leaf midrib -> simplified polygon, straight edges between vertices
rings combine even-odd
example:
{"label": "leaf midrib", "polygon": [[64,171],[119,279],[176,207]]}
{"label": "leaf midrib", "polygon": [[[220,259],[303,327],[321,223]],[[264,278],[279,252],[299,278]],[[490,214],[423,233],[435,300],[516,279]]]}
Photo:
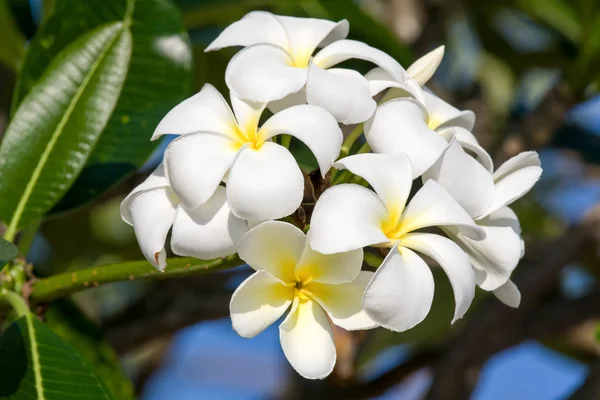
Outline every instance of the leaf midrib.
{"label": "leaf midrib", "polygon": [[65,113],[53,133],[40,158],[14,212],[4,236],[5,239],[12,241],[16,232],[19,222],[32,193],[46,163],[58,139],[62,133],[80,99],[95,73],[118,38],[120,37],[124,30],[129,29],[131,22],[135,0],[131,0],[127,2],[127,7],[123,21],[121,23],[121,28],[111,41],[107,44],[98,58],[94,61],[89,72],[85,77],[81,85],[77,90]]}
{"label": "leaf midrib", "polygon": [[38,395],[38,400],[46,400],[43,389],[42,381],[41,366],[39,356],[39,351],[38,346],[37,339],[35,335],[33,323],[31,314],[27,313],[25,316],[30,344],[31,353],[32,359],[32,367],[34,371],[35,385],[36,391]]}

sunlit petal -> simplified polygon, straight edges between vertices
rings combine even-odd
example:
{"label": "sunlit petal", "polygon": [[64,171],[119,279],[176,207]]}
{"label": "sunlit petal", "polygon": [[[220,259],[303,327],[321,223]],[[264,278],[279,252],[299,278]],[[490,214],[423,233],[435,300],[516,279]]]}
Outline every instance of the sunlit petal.
{"label": "sunlit petal", "polygon": [[331,254],[323,254],[315,251],[307,245],[295,270],[296,277],[301,281],[305,282],[307,281],[324,283],[325,284],[339,284],[352,282],[357,276],[361,270],[363,259],[363,250],[359,249],[346,252]]}

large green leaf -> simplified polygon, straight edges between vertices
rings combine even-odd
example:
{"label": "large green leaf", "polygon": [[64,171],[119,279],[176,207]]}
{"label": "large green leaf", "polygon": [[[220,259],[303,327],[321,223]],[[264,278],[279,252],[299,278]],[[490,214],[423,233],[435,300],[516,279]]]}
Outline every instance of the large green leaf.
{"label": "large green leaf", "polygon": [[117,355],[113,348],[105,341],[102,331],[81,312],[77,306],[67,299],[59,299],[52,304],[45,314],[46,325],[67,343],[74,347],[85,362],[92,367],[94,371],[114,397],[120,400],[134,399],[133,385],[126,377]]}
{"label": "large green leaf", "polygon": [[25,48],[25,39],[14,20],[8,6],[6,0],[0,0],[0,39],[0,62],[14,70],[18,68],[22,59]]}
{"label": "large green leaf", "polygon": [[31,314],[27,313],[12,324],[0,339],[0,399],[22,400],[27,399],[50,400],[78,400],[84,398],[90,400],[100,400],[113,399],[103,384],[96,375],[71,346],[65,343],[47,327],[42,324]]}
{"label": "large green leaf", "polygon": [[192,77],[191,50],[179,10],[168,0],[56,0],[54,10],[44,23],[28,48],[21,76],[15,91],[14,104],[19,104],[44,73],[44,67],[74,39],[88,31],[104,24],[127,19],[127,9],[132,12],[129,30],[132,37],[131,61],[115,108],[81,175],[52,212],[61,212],[81,205],[91,200],[140,167],[156,147],[156,143],[149,140],[153,130],[163,116],[175,105],[190,93]]}
{"label": "large green leaf", "polygon": [[79,174],[107,123],[121,90],[131,54],[131,36],[128,29],[129,20],[102,25],[76,40],[55,58],[37,84],[28,94],[15,114],[6,132],[0,151],[0,218],[9,224],[7,235],[9,239],[18,227],[28,224],[42,216],[60,199]]}

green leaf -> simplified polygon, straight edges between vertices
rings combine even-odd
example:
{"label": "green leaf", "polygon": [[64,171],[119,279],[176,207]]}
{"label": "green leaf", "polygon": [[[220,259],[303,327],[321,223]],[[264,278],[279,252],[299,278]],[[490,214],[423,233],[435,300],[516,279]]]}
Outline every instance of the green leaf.
{"label": "green leaf", "polygon": [[546,24],[559,32],[574,43],[578,43],[581,37],[582,29],[576,12],[569,1],[561,0],[515,0],[516,5],[534,19]]}
{"label": "green leaf", "polygon": [[9,399],[16,400],[27,399],[50,400],[86,399],[93,400],[114,399],[108,392],[104,385],[90,368],[80,357],[72,347],[65,343],[47,327],[40,323],[31,313],[27,313],[12,324],[0,339],[0,399]]}
{"label": "green leaf", "polygon": [[43,215],[60,199],[79,174],[108,121],[123,84],[131,53],[131,36],[128,29],[129,20],[102,25],[76,40],[53,60],[36,85],[25,98],[7,129],[0,151],[0,218],[9,223],[5,237],[11,239],[17,228],[29,224]]}
{"label": "green leaf", "polygon": [[131,11],[131,25],[129,29],[132,38],[131,61],[124,76],[125,80],[116,105],[101,136],[91,154],[82,173],[59,203],[55,205],[51,213],[63,212],[82,205],[92,200],[136,170],[145,162],[156,147],[157,143],[149,141],[153,131],[160,120],[171,108],[190,94],[192,78],[192,56],[188,38],[178,9],[168,0],[57,0],[53,12],[43,23],[28,49],[21,76],[17,84],[14,100],[15,104],[19,104],[44,73],[45,66],[77,37],[104,24],[128,20],[127,9]]}
{"label": "green leaf", "polygon": [[401,42],[398,37],[383,24],[367,13],[355,1],[341,0],[320,0],[320,3],[327,12],[330,19],[335,20],[347,19],[350,24],[350,37],[364,42],[379,49],[384,51],[394,58],[404,66],[407,67],[414,59],[407,45]]}
{"label": "green leaf", "polygon": [[118,356],[114,350],[106,341],[101,330],[83,314],[73,302],[65,299],[60,299],[51,305],[45,314],[46,325],[50,328],[67,343],[74,347],[85,362],[93,368],[95,373],[103,382],[114,398],[121,400],[126,400],[135,398],[132,384],[127,378],[119,360]]}
{"label": "green leaf", "polygon": [[10,261],[17,257],[18,253],[18,248],[12,243],[4,239],[0,238],[0,270]]}
{"label": "green leaf", "polygon": [[6,0],[0,0],[0,38],[3,38],[0,41],[0,62],[5,65],[16,71],[21,63],[24,54],[26,41],[14,20],[9,8]]}

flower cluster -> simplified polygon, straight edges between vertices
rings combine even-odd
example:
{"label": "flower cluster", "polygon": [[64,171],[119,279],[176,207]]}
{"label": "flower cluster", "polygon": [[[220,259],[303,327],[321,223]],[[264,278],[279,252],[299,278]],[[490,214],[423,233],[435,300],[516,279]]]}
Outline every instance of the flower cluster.
{"label": "flower cluster", "polygon": [[[280,326],[281,345],[288,360],[300,375],[311,379],[327,377],[335,366],[336,354],[331,323],[346,330],[361,330],[381,326],[394,331],[406,331],[426,319],[434,297],[434,278],[422,254],[431,258],[446,272],[453,289],[456,305],[452,323],[467,313],[477,287],[492,292],[508,306],[518,307],[521,293],[509,279],[524,252],[519,220],[508,206],[529,191],[543,172],[536,152],[522,152],[495,169],[491,158],[471,132],[475,122],[474,112],[457,110],[423,87],[438,67],[445,51],[441,46],[405,69],[388,54],[360,42],[347,39],[348,22],[278,16],[265,12],[252,12],[225,29],[206,51],[232,46],[244,47],[230,61],[226,73],[230,104],[210,85],[172,109],[156,128],[152,140],[166,134],[180,134],[166,149],[163,163],[121,203],[122,218],[133,227],[144,256],[159,270],[166,268],[165,243],[170,230],[172,251],[178,255],[209,259],[237,253],[255,271],[233,294],[230,306],[233,328],[243,337],[254,337],[289,311]],[[339,179],[317,199],[306,233],[288,222],[274,221],[289,216],[301,206],[305,191],[305,178],[281,134],[302,141],[314,155],[323,178],[334,168]],[[340,124],[362,124],[370,153],[362,152],[339,159],[344,139]],[[365,248],[385,257],[375,273],[361,270]],[[334,66],[349,59],[365,60],[377,66],[366,74]],[[410,196],[415,178],[420,187]],[[265,112],[273,114],[263,122]]]}

